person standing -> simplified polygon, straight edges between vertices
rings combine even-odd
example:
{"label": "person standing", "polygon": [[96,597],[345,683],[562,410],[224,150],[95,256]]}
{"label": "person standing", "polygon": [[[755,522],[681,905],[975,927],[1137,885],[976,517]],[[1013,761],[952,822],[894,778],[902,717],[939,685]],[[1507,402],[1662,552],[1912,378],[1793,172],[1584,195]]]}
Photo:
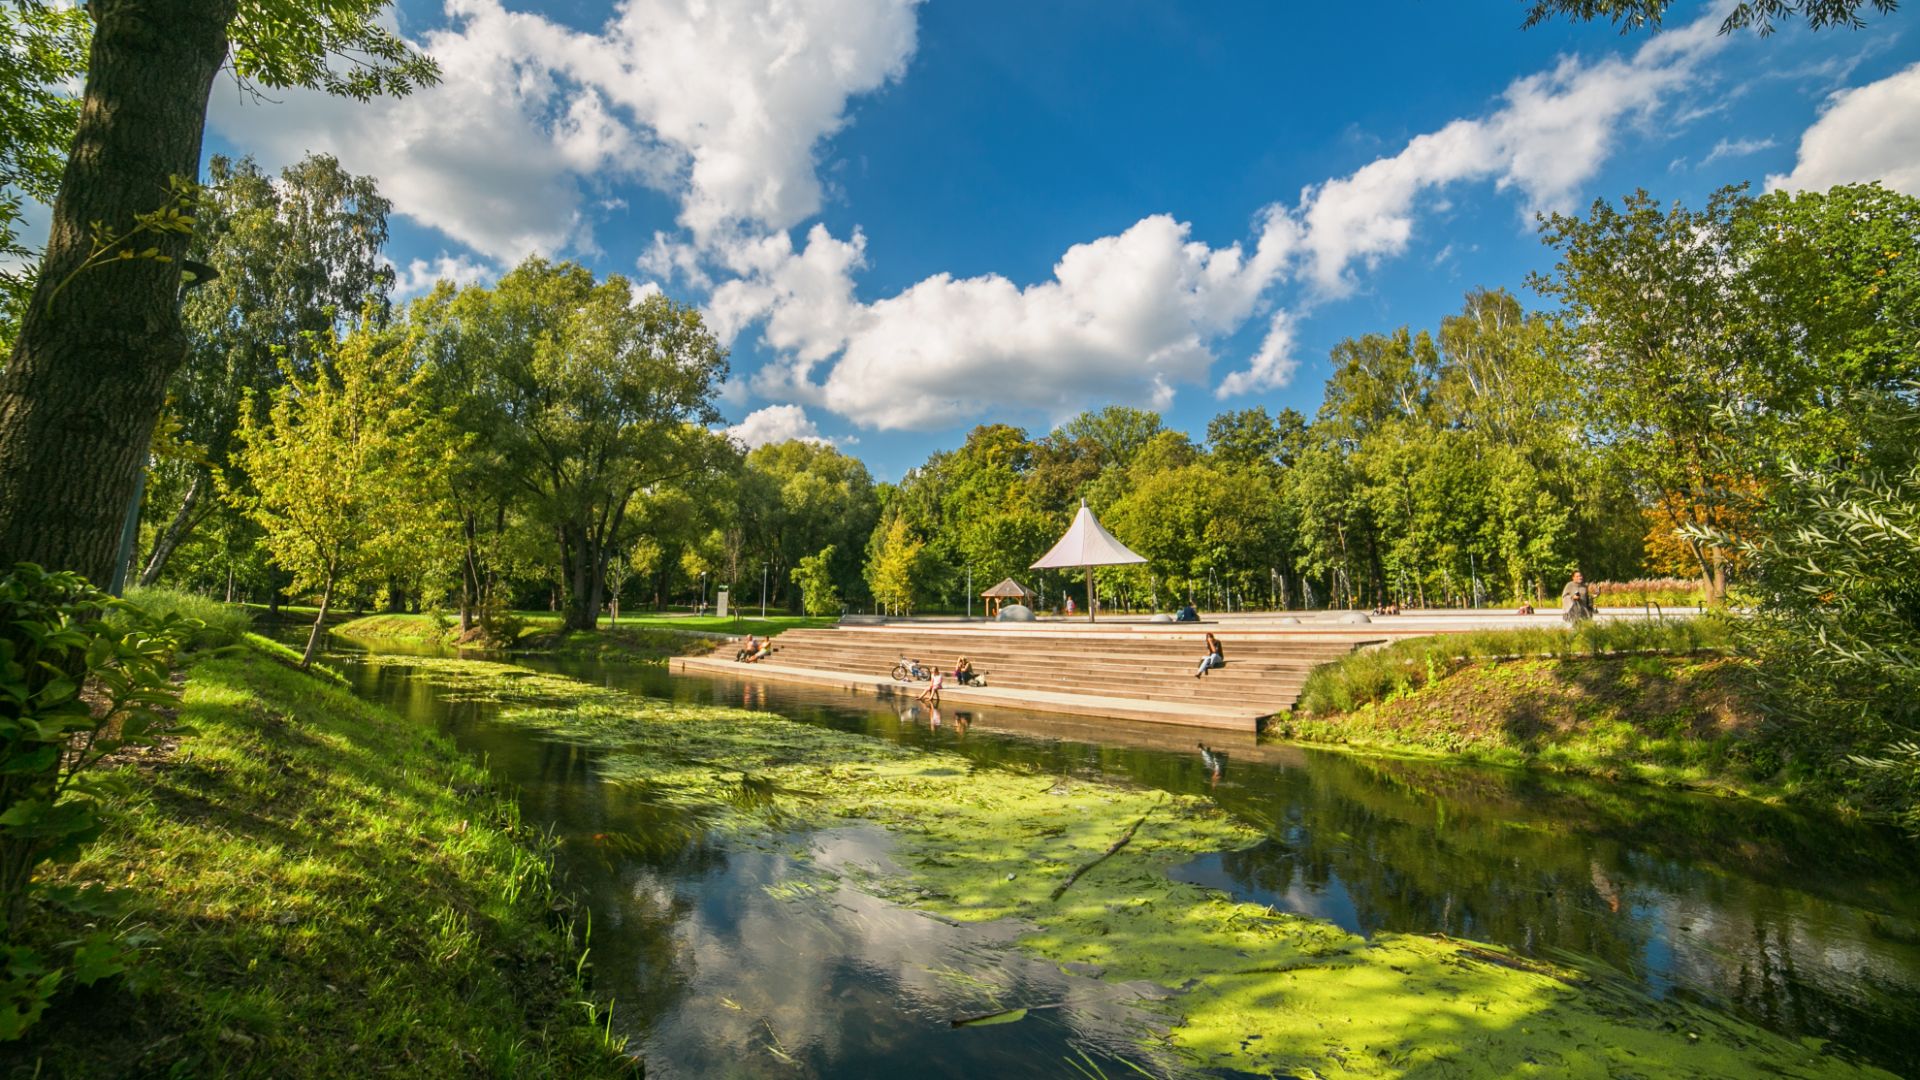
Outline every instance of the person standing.
{"label": "person standing", "polygon": [[1564,609],[1563,618],[1571,627],[1594,617],[1594,603],[1592,587],[1586,582],[1581,571],[1575,569],[1571,579],[1563,589],[1561,597]]}

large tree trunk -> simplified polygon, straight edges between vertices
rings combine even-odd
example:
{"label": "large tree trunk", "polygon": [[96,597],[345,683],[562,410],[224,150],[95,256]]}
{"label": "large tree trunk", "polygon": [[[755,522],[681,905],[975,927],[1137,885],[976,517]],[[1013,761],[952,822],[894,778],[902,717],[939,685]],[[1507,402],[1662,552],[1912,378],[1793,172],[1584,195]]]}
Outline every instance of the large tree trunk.
{"label": "large tree trunk", "polygon": [[595,550],[588,537],[570,527],[563,527],[561,536],[563,587],[561,601],[563,631],[597,629]]}
{"label": "large tree trunk", "polygon": [[143,467],[168,376],[185,355],[176,301],[187,237],[171,232],[135,237],[132,248],[155,248],[170,259],[116,259],[82,270],[91,253],[94,222],[122,236],[134,229],[136,214],[158,210],[171,201],[169,178],[197,179],[208,91],[224,59],[238,0],[94,0],[95,28],[78,131],[57,199],[38,284],[22,323],[11,361],[0,375],[0,567],[24,559],[108,581],[136,478]]}
{"label": "large tree trunk", "polygon": [[197,523],[194,514],[204,494],[208,473],[197,469],[180,506],[169,525],[156,540],[154,547],[139,579],[140,587],[150,587],[156,583],[172,553]]}

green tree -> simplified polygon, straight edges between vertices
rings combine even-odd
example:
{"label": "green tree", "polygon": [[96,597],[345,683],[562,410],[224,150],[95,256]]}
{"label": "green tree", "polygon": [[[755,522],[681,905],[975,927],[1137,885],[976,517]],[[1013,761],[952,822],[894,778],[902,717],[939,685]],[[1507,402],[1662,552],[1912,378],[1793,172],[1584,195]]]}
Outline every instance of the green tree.
{"label": "green tree", "polygon": [[1163,422],[1158,413],[1120,405],[1110,405],[1098,411],[1084,412],[1065,423],[1054,433],[1056,438],[1082,440],[1096,448],[1101,466],[1123,468],[1131,462],[1133,456],[1153,435],[1162,430]]}
{"label": "green tree", "polygon": [[1897,452],[1883,420],[1887,401],[1906,397],[1920,374],[1920,298],[1920,200],[1876,185],[1842,185],[1825,192],[1774,192],[1740,204],[1723,239],[1732,265],[1738,267],[1736,305],[1726,313],[1754,379],[1754,408],[1738,417],[1744,442],[1779,460],[1790,459],[1805,466],[1845,465],[1882,449]]}
{"label": "green tree", "polygon": [[735,448],[706,426],[719,421],[712,397],[727,371],[726,356],[693,309],[655,293],[637,296],[631,282],[616,274],[598,283],[585,268],[533,258],[504,276],[494,288],[472,287],[421,313],[435,339],[431,352],[445,362],[452,385],[461,387],[456,423],[473,435],[494,472],[492,482],[511,486],[525,512],[553,542],[563,601],[563,623],[567,629],[593,629],[604,598],[605,567],[625,535],[637,495],[666,485],[691,486],[730,467]]}
{"label": "green tree", "polygon": [[[26,559],[103,580],[110,573],[128,504],[163,406],[167,381],[186,353],[177,306],[188,230],[144,225],[178,209],[180,185],[198,176],[207,101],[215,74],[230,61],[236,76],[269,88],[310,86],[356,98],[403,93],[438,76],[434,65],[381,23],[387,0],[101,0],[86,7],[94,22],[79,120],[56,198],[40,274],[0,381],[0,566]],[[62,6],[48,0],[21,0],[20,10],[50,11]]]}
{"label": "green tree", "polygon": [[869,569],[871,591],[876,600],[889,611],[910,613],[921,593],[920,580],[926,545],[913,531],[904,518],[894,517],[886,527],[874,559]]}
{"label": "green tree", "polygon": [[859,556],[878,518],[879,509],[871,476],[863,463],[830,445],[799,440],[759,446],[746,455],[737,505],[740,509],[745,564],[763,563],[775,588],[775,601],[791,609],[783,583],[795,582],[790,573],[801,560],[831,546],[831,582],[843,597],[864,592]]}
{"label": "green tree", "polygon": [[1737,187],[1716,192],[1703,212],[1660,207],[1642,191],[1616,207],[1598,202],[1586,220],[1556,215],[1544,228],[1548,242],[1562,254],[1554,275],[1535,275],[1535,288],[1566,303],[1580,374],[1585,414],[1597,439],[1691,546],[1713,596],[1725,595],[1728,547],[1712,537],[1737,537],[1767,485],[1780,482],[1782,462],[1844,468],[1891,447],[1874,437],[1873,414],[1920,375],[1920,332],[1911,315],[1920,301],[1920,271],[1913,266],[1920,201],[1873,186],[1850,186],[1823,193],[1777,193],[1753,200]]}
{"label": "green tree", "polygon": [[392,334],[360,329],[329,347],[327,361],[305,376],[288,367],[261,420],[250,406],[242,410],[235,459],[255,485],[252,491],[229,489],[226,493],[261,529],[274,561],[293,575],[295,589],[319,594],[319,609],[303,654],[302,666],[312,662],[322,635],[324,621],[338,588],[370,579],[412,561],[447,537],[445,476],[455,449],[447,427],[421,409],[422,387],[429,369],[412,367],[412,341]]}
{"label": "green tree", "polygon": [[[156,583],[176,549],[221,503],[207,498],[213,463],[227,463],[244,391],[265,392],[279,381],[281,356],[301,372],[312,368],[328,332],[369,316],[374,324],[384,323],[394,273],[381,257],[391,204],[379,195],[372,179],[346,173],[330,155],[311,155],[273,177],[262,172],[250,158],[235,162],[216,155],[209,164],[209,179],[190,256],[214,268],[219,277],[188,294],[182,308],[190,343],[186,361],[170,381],[168,417],[178,423],[177,439],[195,450],[158,463],[146,503],[166,515],[156,525],[139,580],[143,586]],[[230,473],[229,482],[245,483]]]}
{"label": "green tree", "polygon": [[832,544],[814,554],[800,559],[791,572],[792,581],[801,588],[803,609],[807,615],[821,616],[837,615],[841,610],[842,598],[836,586],[833,568],[835,550]]}
{"label": "green tree", "polygon": [[1736,324],[1743,288],[1726,270],[1726,236],[1744,199],[1735,188],[1716,193],[1705,211],[1695,213],[1677,205],[1665,210],[1643,191],[1627,198],[1619,208],[1598,200],[1585,219],[1556,214],[1543,226],[1546,242],[1560,252],[1561,262],[1552,275],[1534,275],[1529,282],[1543,294],[1563,301],[1577,343],[1578,371],[1590,425],[1641,489],[1643,500],[1661,508],[1692,540],[1703,581],[1715,601],[1725,595],[1727,549],[1699,538],[1733,530],[1745,486],[1727,464],[1738,460],[1737,436],[1720,418],[1745,412],[1756,404],[1761,389]]}
{"label": "green tree", "polygon": [[82,7],[7,6],[0,8],[0,257],[20,268],[0,270],[0,350],[10,353],[17,327],[33,285],[34,273],[26,268],[36,254],[22,245],[18,232],[26,199],[49,205],[53,202],[78,120],[80,102],[66,90],[68,81],[84,74],[91,24]]}

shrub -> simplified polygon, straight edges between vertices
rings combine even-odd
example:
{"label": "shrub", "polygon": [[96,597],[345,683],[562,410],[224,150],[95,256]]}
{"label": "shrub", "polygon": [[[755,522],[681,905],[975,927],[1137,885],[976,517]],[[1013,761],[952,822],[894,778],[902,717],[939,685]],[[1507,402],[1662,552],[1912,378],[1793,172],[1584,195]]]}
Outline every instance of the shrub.
{"label": "shrub", "polygon": [[527,629],[525,621],[508,608],[504,597],[497,594],[487,598],[478,608],[475,614],[475,623],[487,646],[495,648],[510,648],[516,645]]}
{"label": "shrub", "polygon": [[1523,628],[1488,630],[1405,639],[1380,647],[1361,650],[1312,670],[1303,688],[1297,708],[1316,715],[1344,712],[1412,693],[1474,659],[1534,656],[1575,657],[1630,653],[1687,653],[1728,648],[1731,637],[1727,623],[1716,617],[1677,619],[1586,622],[1575,628]]}
{"label": "shrub", "polygon": [[1920,694],[1920,448],[1910,434],[1920,429],[1920,410],[1905,409],[1906,463],[1896,470],[1847,472],[1788,469],[1787,483],[1778,484],[1757,537],[1741,547],[1752,569],[1742,591],[1756,611],[1741,627],[1740,647],[1755,658],[1754,673],[1774,718],[1768,734],[1789,752],[1799,750],[1822,760],[1840,777],[1855,786],[1867,807],[1892,814],[1920,836]]}
{"label": "shrub", "polygon": [[[64,981],[86,986],[126,970],[122,943],[108,929],[61,935],[61,942],[37,947],[21,940],[20,926],[31,896],[35,869],[48,861],[70,859],[99,833],[99,798],[112,782],[93,768],[123,746],[145,744],[174,727],[165,710],[179,703],[170,675],[173,656],[208,627],[175,611],[154,616],[131,602],[110,597],[73,573],[53,573],[23,562],[0,578],[0,930],[6,937],[0,963],[0,1039],[16,1039],[34,1022]],[[38,899],[81,920],[102,917],[111,910],[111,897],[100,889],[45,890]]]}

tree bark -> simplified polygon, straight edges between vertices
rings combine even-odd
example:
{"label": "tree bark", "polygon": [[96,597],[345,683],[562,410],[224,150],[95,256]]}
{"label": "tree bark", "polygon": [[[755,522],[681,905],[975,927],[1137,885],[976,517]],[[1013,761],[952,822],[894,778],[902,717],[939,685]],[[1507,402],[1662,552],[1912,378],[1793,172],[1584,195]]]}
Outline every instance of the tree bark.
{"label": "tree bark", "polygon": [[459,628],[463,637],[472,628],[474,608],[480,603],[480,581],[475,516],[470,512],[463,516],[463,531],[465,547],[461,570],[461,593],[459,617]]}
{"label": "tree bark", "polygon": [[93,222],[123,236],[135,226],[135,214],[159,210],[171,200],[170,177],[197,178],[209,88],[227,53],[227,35],[238,0],[93,0],[95,27],[78,130],[56,202],[42,268],[10,361],[0,378],[0,567],[25,559],[106,581],[110,576],[126,511],[164,399],[164,383],[186,352],[176,303],[187,236],[171,233],[137,236],[134,248],[156,247],[169,261],[135,257],[81,270],[92,253]]}
{"label": "tree bark", "polygon": [[197,469],[180,506],[166,530],[157,538],[152,552],[139,579],[140,587],[149,587],[155,584],[172,554],[179,544],[198,522],[193,516],[204,494],[208,476],[206,472]]}
{"label": "tree bark", "polygon": [[317,651],[323,632],[324,621],[328,613],[331,597],[334,587],[333,577],[330,573],[321,597],[318,613],[311,629],[308,642],[305,648],[300,666],[303,670],[310,668]]}

